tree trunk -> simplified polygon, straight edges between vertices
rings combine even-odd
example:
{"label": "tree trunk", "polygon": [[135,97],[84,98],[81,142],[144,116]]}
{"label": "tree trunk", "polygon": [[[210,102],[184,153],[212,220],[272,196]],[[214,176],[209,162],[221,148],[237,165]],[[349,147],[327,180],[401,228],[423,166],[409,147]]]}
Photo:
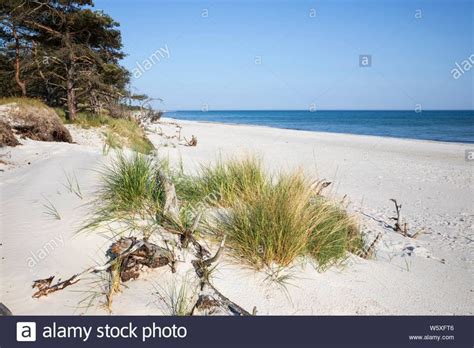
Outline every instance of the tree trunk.
{"label": "tree trunk", "polygon": [[12,27],[12,31],[15,41],[15,78],[16,82],[20,88],[22,93],[22,96],[25,97],[26,95],[26,86],[25,82],[21,80],[20,75],[20,42],[17,31],[15,26]]}
{"label": "tree trunk", "polygon": [[72,66],[67,69],[67,105],[68,109],[67,118],[70,122],[76,119],[76,98],[74,88],[73,78],[74,74],[74,70],[73,66]]}
{"label": "tree trunk", "polygon": [[68,56],[69,60],[66,66],[66,79],[67,101],[67,105],[68,109],[67,118],[70,122],[76,119],[76,112],[77,114],[76,105],[76,97],[74,88],[75,68],[75,58],[72,46],[70,40],[69,32],[66,32],[66,47],[68,48],[69,52]]}

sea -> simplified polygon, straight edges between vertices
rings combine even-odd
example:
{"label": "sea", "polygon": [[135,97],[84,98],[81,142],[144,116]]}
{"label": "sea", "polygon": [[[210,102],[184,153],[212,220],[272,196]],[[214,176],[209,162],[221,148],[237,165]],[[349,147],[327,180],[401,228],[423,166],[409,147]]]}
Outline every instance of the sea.
{"label": "sea", "polygon": [[165,116],[177,119],[238,124],[256,125],[288,129],[322,132],[347,133],[352,134],[381,136],[449,142],[468,143],[474,143],[474,110],[459,110],[451,111],[447,110],[411,111],[376,111],[372,110],[368,111],[331,110],[325,111],[279,110],[231,111],[166,111]]}

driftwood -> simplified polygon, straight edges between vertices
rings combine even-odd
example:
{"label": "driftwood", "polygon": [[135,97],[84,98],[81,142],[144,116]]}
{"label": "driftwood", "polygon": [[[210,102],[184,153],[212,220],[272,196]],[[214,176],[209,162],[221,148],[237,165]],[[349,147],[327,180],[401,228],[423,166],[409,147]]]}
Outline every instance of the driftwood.
{"label": "driftwood", "polygon": [[0,316],[11,316],[12,314],[12,312],[2,303],[0,303]]}
{"label": "driftwood", "polygon": [[408,224],[405,222],[402,227],[400,212],[401,212],[402,205],[397,203],[396,199],[390,199],[395,205],[396,213],[396,217],[389,218],[396,221],[393,227],[392,225],[391,227],[394,231],[399,233],[406,237],[412,238],[416,238],[419,234],[423,232],[423,228],[411,234],[409,233]]}
{"label": "driftwood", "polygon": [[197,146],[197,136],[196,138],[193,134],[190,140],[185,139],[187,138],[185,136],[184,139],[186,143],[186,146],[188,146],[192,147]]}
{"label": "driftwood", "polygon": [[[91,267],[80,273],[76,274],[64,281],[51,285],[54,276],[43,279],[35,280],[32,287],[38,289],[33,295],[35,299],[63,289],[78,282],[82,276],[91,273],[105,271],[111,272],[111,266],[116,265],[119,260],[118,268],[120,272],[120,280],[125,281],[131,279],[135,279],[139,276],[139,272],[144,265],[152,268],[159,267],[170,264],[172,270],[175,271],[175,257],[170,251],[147,241],[134,238],[122,238],[111,245],[108,253],[112,260],[101,266]],[[164,213],[175,219],[179,218],[179,211],[178,202],[174,186],[162,170],[158,170],[158,178],[165,192],[165,196]]]}
{"label": "driftwood", "polygon": [[54,276],[44,279],[34,280],[32,287],[39,290],[33,294],[32,298],[38,298],[43,296],[47,296],[50,293],[58,291],[63,289],[78,282],[79,281],[78,274],[76,274],[64,281],[59,281],[55,284],[51,286]]}
{"label": "driftwood", "polygon": [[397,203],[396,199],[390,199],[395,205],[396,213],[396,217],[391,217],[390,219],[396,221],[394,226],[392,227],[394,231],[399,232],[404,235],[406,236],[407,234],[407,225],[405,222],[403,230],[401,227],[401,218],[400,214],[402,206],[402,205]]}
{"label": "driftwood", "polygon": [[175,221],[179,221],[179,205],[177,196],[175,188],[173,184],[166,174],[159,168],[157,171],[158,176],[157,176],[160,181],[157,185],[162,185],[165,195],[165,202],[163,208],[163,215],[168,216]]}
{"label": "driftwood", "polygon": [[379,233],[378,234],[374,240],[366,250],[362,252],[362,253],[361,257],[365,259],[369,259],[373,257],[375,251],[375,247],[382,235],[383,234]]}
{"label": "driftwood", "polygon": [[[220,292],[210,283],[209,276],[210,272],[209,267],[218,260],[224,248],[225,242],[225,237],[224,237],[216,254],[212,257],[207,259],[199,258],[193,261],[193,265],[197,274],[201,280],[200,292],[199,292],[197,301],[192,310],[191,315],[220,315],[243,316],[248,316],[252,315],[240,306],[230,300]],[[254,308],[254,313],[256,313],[256,309]]]}
{"label": "driftwood", "polygon": [[315,181],[312,185],[312,188],[317,196],[321,195],[323,190],[331,184],[331,182],[327,181],[326,182],[323,178],[322,180]]}
{"label": "driftwood", "polygon": [[[138,278],[143,267],[156,268],[171,265],[173,271],[174,267],[175,258],[171,251],[160,247],[155,244],[141,240],[139,241],[135,238],[131,237],[129,238],[122,238],[111,245],[110,252],[114,259],[119,259],[120,263],[119,268],[121,281],[125,282],[129,280]],[[129,245],[133,246],[137,244],[141,244],[137,249],[126,256],[122,256],[122,249],[121,245]]]}
{"label": "driftwood", "polygon": [[[219,315],[242,316],[248,316],[252,315],[240,306],[230,300],[221,293],[212,285],[208,282],[206,282],[203,287],[198,296],[197,301],[192,310],[191,315]],[[254,313],[256,313],[256,309],[254,309]]]}
{"label": "driftwood", "polygon": [[120,266],[120,278],[124,281],[137,278],[139,270],[145,265],[152,268],[160,267],[174,262],[174,258],[168,250],[151,243],[133,238],[122,238],[113,244],[109,250],[109,255],[112,257],[110,261],[101,266],[91,267],[83,271],[72,276],[64,281],[59,281],[55,284],[51,286],[54,276],[44,279],[34,280],[32,288],[38,289],[31,297],[38,298],[63,289],[78,282],[86,274],[106,271],[110,271],[111,266],[117,262],[117,258],[121,262]]}

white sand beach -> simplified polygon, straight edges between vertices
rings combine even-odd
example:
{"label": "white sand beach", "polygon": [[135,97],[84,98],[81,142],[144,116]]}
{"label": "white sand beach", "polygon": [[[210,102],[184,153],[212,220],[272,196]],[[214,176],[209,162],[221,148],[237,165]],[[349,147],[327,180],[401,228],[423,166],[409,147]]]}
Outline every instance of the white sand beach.
{"label": "white sand beach", "polygon": [[[226,254],[219,263],[213,281],[217,289],[250,312],[255,306],[259,315],[347,315],[366,314],[389,315],[474,314],[474,267],[474,241],[473,162],[465,161],[465,151],[473,145],[341,134],[310,132],[251,126],[218,124],[175,120],[182,126],[181,135],[189,140],[193,134],[199,140],[196,147],[185,146],[173,136],[178,129],[167,119],[153,129],[160,129],[168,138],[153,132],[148,135],[162,157],[168,157],[173,165],[182,162],[187,172],[192,173],[201,165],[222,157],[255,154],[261,156],[268,169],[274,171],[302,168],[307,175],[332,181],[325,194],[338,200],[346,196],[350,211],[355,214],[370,242],[378,233],[382,234],[374,258],[367,260],[352,255],[342,266],[319,272],[309,263],[299,262],[287,270],[289,277],[286,285],[280,286],[267,280],[267,275],[237,264]],[[22,140],[23,146],[1,148],[0,181],[0,256],[0,300],[15,314],[107,314],[106,308],[81,302],[94,288],[86,279],[63,290],[38,299],[32,298],[32,280],[54,276],[64,279],[93,265],[104,263],[106,250],[111,242],[105,236],[98,234],[76,234],[89,212],[87,203],[93,199],[99,183],[99,170],[109,159],[112,153],[104,154],[100,136],[93,130],[85,130],[68,126],[76,144]],[[157,268],[136,280],[128,282],[114,300],[112,314],[166,314],[156,293],[157,287],[164,288],[173,281],[169,269]],[[406,221],[411,232],[421,231],[417,238],[404,237],[381,223],[393,224],[394,206],[392,197],[402,204],[402,221]],[[76,175],[81,188],[82,198],[67,189],[65,173]],[[55,205],[62,219],[56,221],[44,214],[49,201]]]}

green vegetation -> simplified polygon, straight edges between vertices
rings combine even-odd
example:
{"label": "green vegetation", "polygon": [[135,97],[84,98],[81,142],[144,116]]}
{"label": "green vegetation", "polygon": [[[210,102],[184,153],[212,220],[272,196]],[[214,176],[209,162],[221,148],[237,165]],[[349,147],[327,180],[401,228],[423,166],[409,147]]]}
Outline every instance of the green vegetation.
{"label": "green vegetation", "polygon": [[63,185],[68,189],[70,193],[74,193],[75,195],[81,199],[83,199],[82,191],[81,190],[77,177],[75,173],[69,174],[66,172],[64,172],[66,179],[67,183]]}
{"label": "green vegetation", "polygon": [[[108,132],[112,133],[118,137],[124,145],[128,147],[134,151],[145,154],[150,154],[154,150],[154,146],[146,136],[144,131],[135,121],[126,119],[117,119],[111,118],[109,123],[109,127]],[[109,145],[113,147],[114,143],[112,141]],[[116,145],[117,143],[117,139],[114,139]]]}
{"label": "green vegetation", "polygon": [[110,116],[83,112],[78,113],[75,120],[71,121],[66,119],[64,110],[57,108],[55,110],[59,117],[67,124],[74,124],[86,129],[104,127],[105,144],[110,148],[115,149],[120,149],[124,147],[128,147],[134,151],[144,154],[149,154],[155,149],[153,145],[147,137],[144,130],[135,120],[127,118],[114,118]]}
{"label": "green vegetation", "polygon": [[184,174],[182,170],[177,174],[174,174],[174,180],[178,196],[189,203],[194,204],[205,201],[209,206],[229,206],[237,199],[242,198],[250,194],[257,194],[263,191],[268,182],[264,169],[260,160],[254,157],[247,157],[242,160],[232,159],[226,161],[220,160],[213,166],[202,166],[197,176],[188,176]]}
{"label": "green vegetation", "polygon": [[[319,268],[323,269],[345,259],[349,252],[358,253],[363,249],[363,241],[354,220],[342,209],[317,193],[314,185],[300,172],[272,176],[266,173],[259,159],[250,157],[243,160],[220,161],[214,166],[202,167],[199,176],[186,176],[182,170],[172,175],[182,207],[181,214],[188,216],[190,211],[196,213],[195,206],[200,205],[207,207],[223,207],[209,228],[218,235],[227,235],[227,246],[234,256],[258,269],[275,266],[288,267],[296,258],[309,256],[316,260]],[[161,215],[164,198],[164,191],[156,169],[159,164],[161,170],[171,172],[165,162],[156,163],[146,156],[137,154],[128,158],[121,154],[103,174],[103,187],[98,200],[100,209],[92,225],[113,221],[130,219],[138,216],[141,221],[148,219],[151,223],[134,226],[146,235],[150,234],[156,225],[164,222]],[[192,222],[189,218],[186,225]]]}
{"label": "green vegetation", "polygon": [[362,240],[355,224],[345,211],[330,202],[325,198],[316,194],[311,184],[301,173],[283,174],[272,177],[264,171],[260,160],[251,157],[243,160],[220,161],[214,166],[202,167],[198,176],[187,176],[180,172],[175,178],[178,196],[190,204],[204,203],[208,206],[223,206],[227,208],[225,215],[217,219],[217,229],[228,236],[229,244],[235,255],[256,267],[270,266],[274,263],[287,266],[299,256],[311,255],[318,262],[319,268],[324,268],[345,258],[347,252],[358,252],[363,246]]}
{"label": "green vegetation", "polygon": [[[58,115],[65,121],[87,127],[106,127],[105,135],[107,148],[119,148],[125,146],[142,153],[148,154],[153,150],[153,146],[139,125],[131,116],[133,110],[147,111],[141,118],[155,120],[162,115],[144,106],[152,99],[145,95],[133,94],[129,86],[131,73],[120,65],[120,60],[125,56],[118,22],[101,10],[94,10],[93,0],[39,1],[3,0],[0,9],[0,38],[3,50],[0,56],[0,95],[10,97],[0,100],[0,104],[13,103],[37,107],[54,107]],[[72,141],[69,133],[63,129],[55,136],[58,131],[52,130],[53,135],[45,135],[48,127],[42,127],[40,135],[21,134],[36,140],[49,141]],[[8,129],[3,124],[0,135],[8,139],[8,143],[14,144]]]}
{"label": "green vegetation", "polygon": [[110,110],[117,110],[123,99],[131,94],[126,87],[130,79],[130,73],[118,63],[125,55],[122,49],[121,33],[118,28],[119,24],[103,11],[91,9],[94,5],[93,0],[48,1],[44,2],[9,0],[3,0],[0,9],[0,39],[3,44],[4,52],[0,56],[0,94],[7,96],[24,96],[41,98],[50,106],[66,107],[68,119],[74,120],[78,111],[85,110],[96,111],[104,106]]}
{"label": "green vegetation", "polygon": [[[146,237],[152,232],[153,226],[149,224],[143,224],[142,223],[150,220],[156,222],[160,221],[164,196],[161,182],[157,173],[157,164],[149,157],[136,153],[127,158],[123,153],[119,153],[109,166],[102,171],[102,186],[95,204],[96,211],[92,219],[84,228],[94,228],[112,222],[125,222],[128,228],[141,230]],[[135,224],[142,224],[141,226]]]}
{"label": "green vegetation", "polygon": [[39,99],[24,97],[3,97],[1,98],[0,99],[0,105],[3,105],[10,104],[14,103],[20,106],[31,106],[41,108],[50,108],[40,100]]}
{"label": "green vegetation", "polygon": [[56,220],[61,220],[61,216],[55,205],[45,196],[43,194],[43,198],[44,198],[46,202],[43,206],[45,209],[44,214],[49,217]]}
{"label": "green vegetation", "polygon": [[166,315],[179,316],[186,316],[191,315],[195,301],[196,293],[196,287],[192,285],[187,277],[184,277],[178,286],[176,281],[168,286],[168,288],[166,289],[158,285],[156,290],[158,296],[163,303],[165,308]]}

